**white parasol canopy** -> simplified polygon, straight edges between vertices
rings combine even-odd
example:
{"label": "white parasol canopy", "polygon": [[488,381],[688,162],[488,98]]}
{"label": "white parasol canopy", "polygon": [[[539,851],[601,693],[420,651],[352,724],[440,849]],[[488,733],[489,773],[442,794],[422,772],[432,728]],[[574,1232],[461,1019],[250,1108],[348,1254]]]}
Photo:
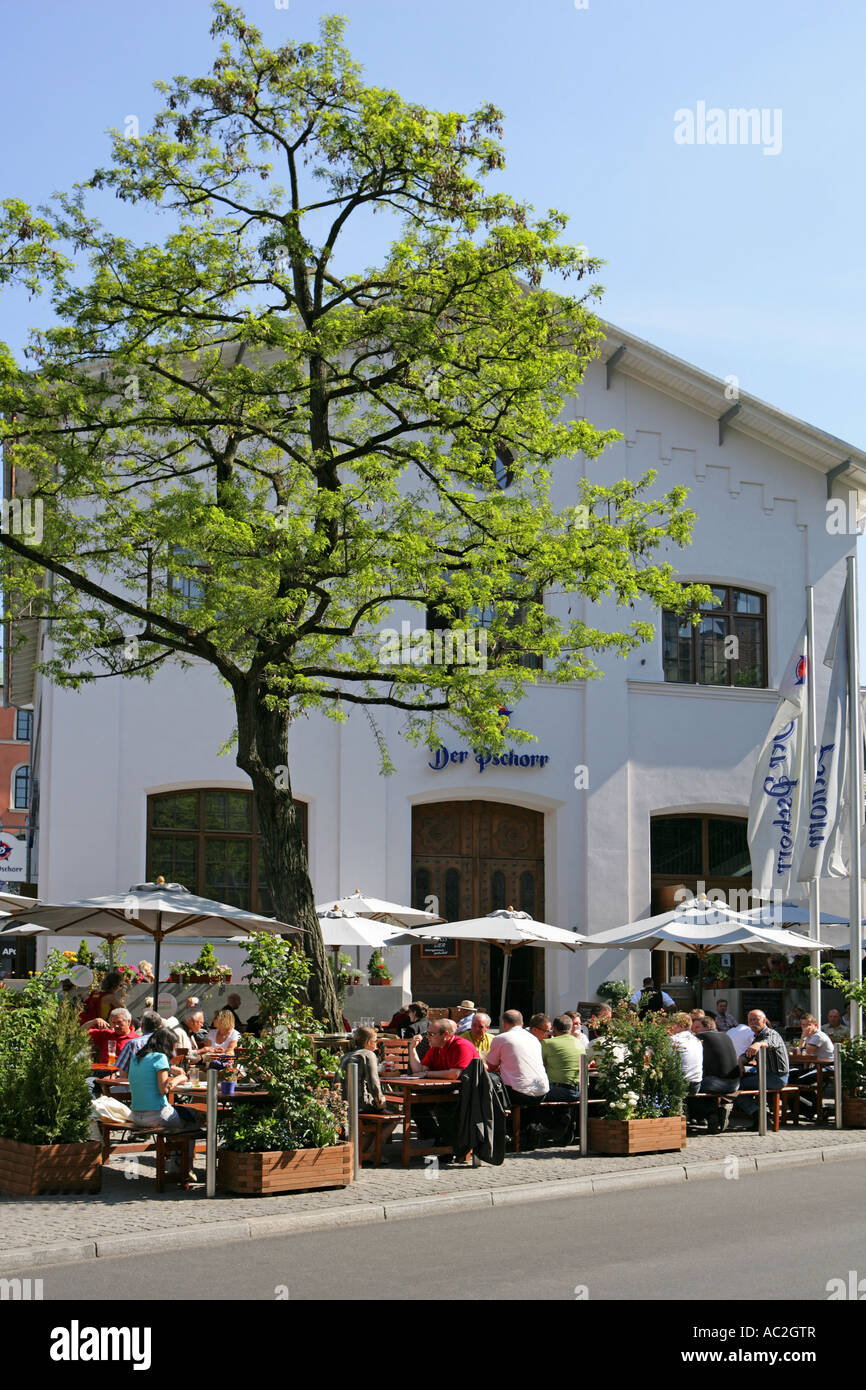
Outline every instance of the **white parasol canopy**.
{"label": "white parasol canopy", "polygon": [[479,942],[498,946],[505,954],[501,995],[500,1016],[504,1012],[511,951],[520,946],[546,947],[573,950],[590,939],[571,932],[536,921],[528,913],[509,908],[494,911],[482,917],[448,923],[445,930],[427,927],[414,930],[395,944],[404,944],[419,940],[433,940],[445,937],[454,939]]}
{"label": "white parasol canopy", "polygon": [[405,944],[406,931],[341,909],[336,905],[328,911],[316,910],[324,943],[336,949],[342,947],[380,949],[392,944]]}
{"label": "white parasol canopy", "polygon": [[25,928],[39,928],[58,935],[88,935],[100,937],[112,943],[119,938],[146,936],[155,942],[154,986],[158,991],[161,942],[171,935],[224,939],[239,935],[246,936],[261,931],[284,935],[300,935],[301,928],[252,913],[235,906],[200,897],[178,883],[157,882],[133,885],[125,895],[110,895],[60,904],[42,903],[12,915],[0,929],[0,934],[24,933]]}
{"label": "white parasol canopy", "polygon": [[358,889],[353,894],[337,899],[332,899],[316,905],[316,912],[320,915],[337,911],[409,928],[442,923],[445,919],[433,913],[394,903],[364,894]]}

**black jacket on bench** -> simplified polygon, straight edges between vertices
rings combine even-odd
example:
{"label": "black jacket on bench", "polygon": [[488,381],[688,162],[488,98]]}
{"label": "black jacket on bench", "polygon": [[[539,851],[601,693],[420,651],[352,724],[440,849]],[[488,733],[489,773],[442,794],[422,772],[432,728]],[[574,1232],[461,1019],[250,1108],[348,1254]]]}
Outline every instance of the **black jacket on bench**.
{"label": "black jacket on bench", "polygon": [[454,1148],[456,1153],[464,1154],[471,1149],[478,1158],[494,1165],[500,1165],[505,1161],[506,1105],[503,1086],[498,1077],[488,1072],[480,1058],[469,1062],[460,1076],[459,1107]]}

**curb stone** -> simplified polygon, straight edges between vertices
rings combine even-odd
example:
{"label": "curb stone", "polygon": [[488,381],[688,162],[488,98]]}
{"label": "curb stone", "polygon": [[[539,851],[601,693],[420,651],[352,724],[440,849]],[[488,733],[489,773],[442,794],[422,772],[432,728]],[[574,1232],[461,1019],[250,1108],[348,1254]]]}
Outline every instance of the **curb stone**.
{"label": "curb stone", "polygon": [[[552,1199],[585,1196],[719,1176],[728,1156],[712,1161],[580,1178],[485,1189],[475,1192],[447,1193],[368,1204],[360,1203],[321,1211],[291,1213],[155,1230],[139,1235],[109,1236],[95,1240],[56,1242],[12,1248],[0,1255],[0,1274],[20,1269],[142,1253],[159,1252],[243,1238],[256,1239],[388,1221]],[[817,1147],[776,1154],[737,1156],[741,1170],[760,1173],[790,1166],[866,1156],[866,1142],[824,1149]]]}

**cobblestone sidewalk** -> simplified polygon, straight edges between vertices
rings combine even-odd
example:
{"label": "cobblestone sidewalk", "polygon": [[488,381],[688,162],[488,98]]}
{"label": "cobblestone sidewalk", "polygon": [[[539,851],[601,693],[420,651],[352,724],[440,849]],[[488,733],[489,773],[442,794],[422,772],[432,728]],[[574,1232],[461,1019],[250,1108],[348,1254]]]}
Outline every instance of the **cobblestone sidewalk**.
{"label": "cobblestone sidewalk", "polygon": [[[115,1155],[103,1172],[102,1194],[45,1196],[37,1198],[0,1198],[3,1249],[0,1253],[0,1273],[37,1262],[51,1263],[152,1250],[239,1236],[271,1235],[323,1225],[339,1225],[425,1214],[429,1211],[501,1204],[663,1182],[740,1176],[790,1164],[866,1156],[866,1138],[857,1132],[810,1126],[784,1129],[777,1134],[727,1133],[720,1136],[691,1136],[683,1152],[625,1157],[590,1156],[582,1160],[577,1148],[543,1149],[507,1157],[502,1167],[425,1166],[419,1158],[408,1171],[399,1166],[399,1148],[391,1145],[389,1165],[376,1169],[365,1167],[356,1183],[344,1189],[251,1198],[220,1193],[209,1201],[202,1186],[185,1193],[172,1186],[163,1195],[155,1192],[153,1154]],[[203,1180],[203,1162],[196,1163]]]}

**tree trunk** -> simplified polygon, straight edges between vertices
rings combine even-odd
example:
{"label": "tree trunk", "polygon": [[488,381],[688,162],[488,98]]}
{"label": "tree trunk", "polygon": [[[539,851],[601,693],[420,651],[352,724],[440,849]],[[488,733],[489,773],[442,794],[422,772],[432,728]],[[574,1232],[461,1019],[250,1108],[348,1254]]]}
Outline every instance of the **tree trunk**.
{"label": "tree trunk", "polygon": [[265,707],[262,688],[244,686],[234,692],[239,725],[237,763],[252,779],[265,867],[276,919],[303,928],[302,947],[312,966],[307,988],[309,1001],[317,1018],[330,1030],[342,1031],[342,1017],[316,911],[301,824],[292,798],[288,764],[288,717]]}

